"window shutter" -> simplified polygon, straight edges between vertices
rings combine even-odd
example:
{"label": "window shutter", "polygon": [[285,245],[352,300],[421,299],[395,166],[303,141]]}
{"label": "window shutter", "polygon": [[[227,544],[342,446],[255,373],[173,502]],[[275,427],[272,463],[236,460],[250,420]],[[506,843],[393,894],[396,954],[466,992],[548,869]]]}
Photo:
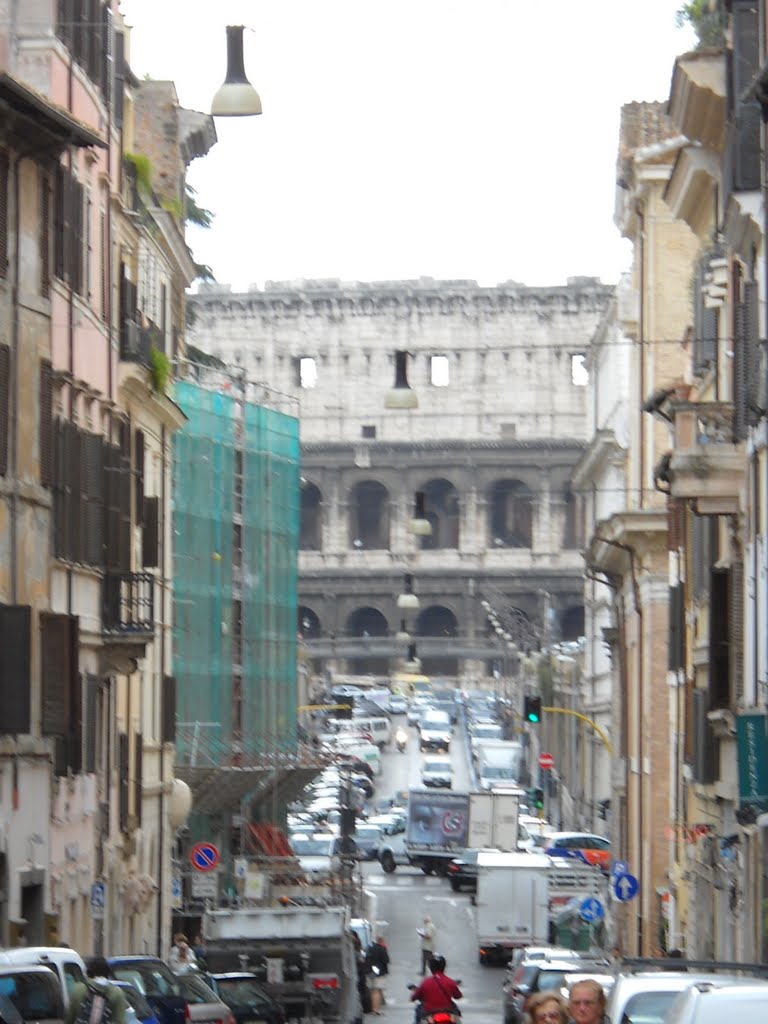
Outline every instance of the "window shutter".
{"label": "window shutter", "polygon": [[6,345],[0,345],[0,476],[5,476],[8,471],[9,417],[10,391],[10,347]]}
{"label": "window shutter", "polygon": [[134,738],[134,815],[137,827],[141,827],[142,822],[143,766],[143,737],[141,733],[137,733]]}
{"label": "window shutter", "polygon": [[124,94],[125,72],[125,38],[122,32],[115,32],[114,37],[114,101],[113,108],[115,125],[118,129],[122,126],[124,118]]}
{"label": "window shutter", "polygon": [[71,190],[72,244],[70,258],[70,282],[72,289],[80,294],[84,294],[84,272],[85,232],[85,207],[84,188],[80,182],[72,177],[71,182]]}
{"label": "window shutter", "polygon": [[729,635],[730,607],[730,572],[726,569],[712,568],[711,579],[709,613],[709,662],[710,684],[709,692],[710,706],[715,709],[729,708],[730,702],[730,639]]}
{"label": "window shutter", "polygon": [[163,679],[162,696],[162,715],[161,725],[162,729],[161,742],[166,743],[175,743],[176,739],[176,680],[174,676],[165,675]]}
{"label": "window shutter", "polygon": [[49,174],[41,169],[40,180],[40,290],[42,298],[50,298],[51,270],[51,229],[50,222],[51,188]]}
{"label": "window shutter", "polygon": [[734,190],[757,190],[760,186],[760,137],[761,115],[759,102],[750,93],[750,86],[760,67],[759,41],[760,37],[758,4],[753,0],[732,0],[732,36],[731,67],[731,105],[733,121],[731,136],[733,179],[731,184]]}
{"label": "window shutter", "polygon": [[156,568],[159,563],[159,497],[145,497],[144,502],[144,521],[142,541],[142,563],[145,568]]}
{"label": "window shutter", "polygon": [[746,392],[747,407],[746,412],[747,422],[754,426],[760,419],[759,378],[761,361],[760,354],[759,323],[758,290],[757,282],[746,280],[743,284],[743,340],[746,362],[747,387]]}
{"label": "window shutter", "polygon": [[9,156],[7,150],[0,150],[0,278],[7,278],[9,263],[8,255],[9,249],[9,220],[8,211],[9,189]]}
{"label": "window shutter", "polygon": [[108,443],[105,447],[104,478],[104,491],[105,495],[107,527],[106,536],[106,568],[112,570],[119,569],[120,500],[120,475],[121,457],[119,447]]}
{"label": "window shutter", "polygon": [[692,691],[691,725],[692,729],[692,768],[695,781],[704,784],[713,783],[717,778],[718,744],[707,716],[709,709],[709,697],[705,690],[697,688]]}
{"label": "window shutter", "polygon": [[685,648],[684,587],[680,584],[669,588],[669,628],[668,651],[668,669],[673,672],[685,667]]}
{"label": "window shutter", "polygon": [[128,424],[120,423],[120,470],[118,474],[119,482],[119,502],[120,518],[118,564],[120,569],[127,572],[131,570],[131,533],[132,527],[131,504],[131,474],[130,429]]}
{"label": "window shutter", "polygon": [[0,605],[0,734],[29,734],[31,730],[31,608],[27,606],[16,606]]}
{"label": "window shutter", "polygon": [[84,541],[84,560],[86,564],[99,567],[104,565],[104,441],[100,435],[86,433],[82,435],[84,459],[83,465],[85,506],[84,511],[85,532]]}
{"label": "window shutter", "polygon": [[743,302],[736,302],[734,310],[734,323],[735,327],[733,369],[734,430],[734,436],[736,440],[741,440],[747,437],[749,420],[748,399],[749,384],[748,379],[748,356],[746,340],[745,308]]}
{"label": "window shutter", "polygon": [[64,166],[59,164],[56,168],[54,180],[54,212],[53,245],[54,271],[55,276],[61,280],[65,278],[67,242],[67,220],[66,213],[67,199],[66,178]]}
{"label": "window shutter", "polygon": [[42,486],[50,488],[53,481],[53,430],[52,407],[53,377],[52,364],[47,360],[41,360],[40,367],[39,414],[39,462],[40,482]]}
{"label": "window shutter", "polygon": [[716,359],[719,328],[719,310],[715,308],[706,308],[704,286],[711,259],[725,255],[721,249],[714,249],[704,254],[696,267],[694,281],[694,328],[693,351],[693,372],[699,376],[713,365]]}
{"label": "window shutter", "polygon": [[97,675],[87,673],[85,681],[84,739],[83,760],[83,772],[88,773],[96,773],[97,766],[98,718],[100,679]]}
{"label": "window shutter", "polygon": [[744,574],[742,562],[733,562],[730,571],[729,634],[730,648],[732,655],[730,660],[732,676],[730,691],[733,695],[733,702],[739,704],[743,696],[743,660],[742,656],[744,647]]}
{"label": "window shutter", "polygon": [[81,765],[81,721],[82,709],[81,682],[78,667],[78,621],[76,617],[58,614],[43,613],[40,617],[41,663],[41,733],[65,738],[66,746],[64,771],[68,768],[79,772]]}
{"label": "window shutter", "polygon": [[84,512],[82,494],[81,434],[74,424],[66,422],[66,440],[67,472],[66,490],[67,496],[67,548],[66,557],[75,562],[82,562],[82,545]]}
{"label": "window shutter", "polygon": [[101,56],[101,77],[100,84],[105,105],[110,106],[112,98],[113,52],[113,22],[112,13],[108,4],[101,6],[100,46]]}
{"label": "window shutter", "polygon": [[130,781],[129,774],[130,767],[129,760],[129,739],[127,734],[121,732],[118,737],[118,805],[119,827],[121,831],[126,832],[128,825]]}
{"label": "window shutter", "polygon": [[145,440],[144,431],[136,430],[134,437],[134,467],[136,524],[140,526],[144,524],[144,494],[145,472]]}

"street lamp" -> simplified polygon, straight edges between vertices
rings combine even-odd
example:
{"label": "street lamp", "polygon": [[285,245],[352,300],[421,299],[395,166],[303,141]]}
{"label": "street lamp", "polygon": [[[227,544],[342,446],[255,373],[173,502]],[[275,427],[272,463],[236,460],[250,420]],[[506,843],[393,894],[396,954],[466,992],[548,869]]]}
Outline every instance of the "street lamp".
{"label": "street lamp", "polygon": [[404,577],[404,587],[403,592],[397,597],[397,607],[401,609],[411,609],[415,610],[419,608],[419,600],[413,589],[414,576],[407,572]]}
{"label": "street lamp", "polygon": [[423,537],[432,535],[432,526],[425,513],[425,493],[420,491],[415,494],[414,512],[413,517],[409,522],[407,526],[408,533]]}
{"label": "street lamp", "polygon": [[260,97],[247,78],[244,67],[243,40],[244,26],[226,26],[227,42],[227,68],[225,80],[214,96],[211,106],[211,116],[246,116],[261,115],[262,109]]}
{"label": "street lamp", "polygon": [[418,407],[418,397],[409,385],[407,377],[407,367],[408,351],[398,349],[395,353],[395,379],[394,386],[387,393],[385,397],[385,408],[397,410],[410,410]]}

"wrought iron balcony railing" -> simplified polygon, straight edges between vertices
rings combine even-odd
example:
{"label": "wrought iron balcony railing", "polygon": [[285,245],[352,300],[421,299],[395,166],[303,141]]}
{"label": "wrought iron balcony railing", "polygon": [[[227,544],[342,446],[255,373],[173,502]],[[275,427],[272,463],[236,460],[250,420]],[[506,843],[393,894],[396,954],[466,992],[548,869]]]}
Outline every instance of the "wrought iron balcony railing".
{"label": "wrought iron balcony railing", "polygon": [[142,638],[152,634],[154,630],[154,577],[151,573],[107,572],[103,580],[102,597],[102,628],[104,633],[114,636]]}

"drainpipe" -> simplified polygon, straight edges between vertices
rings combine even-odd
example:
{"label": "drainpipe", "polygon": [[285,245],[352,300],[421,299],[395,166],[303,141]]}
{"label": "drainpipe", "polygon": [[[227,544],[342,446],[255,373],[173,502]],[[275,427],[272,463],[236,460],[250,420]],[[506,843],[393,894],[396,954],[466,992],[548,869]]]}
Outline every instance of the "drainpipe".
{"label": "drainpipe", "polygon": [[[158,538],[160,549],[159,563],[160,567],[160,636],[159,679],[161,700],[164,699],[164,685],[166,667],[166,583],[168,579],[167,552],[165,540],[167,527],[166,516],[166,455],[167,433],[165,425],[161,425],[161,473],[160,520],[162,524]],[[164,850],[165,834],[165,770],[166,766],[165,745],[162,733],[163,716],[161,715],[160,725],[161,733],[159,748],[158,864],[158,886],[156,928],[156,956],[163,957],[163,923],[165,892],[165,854]]]}

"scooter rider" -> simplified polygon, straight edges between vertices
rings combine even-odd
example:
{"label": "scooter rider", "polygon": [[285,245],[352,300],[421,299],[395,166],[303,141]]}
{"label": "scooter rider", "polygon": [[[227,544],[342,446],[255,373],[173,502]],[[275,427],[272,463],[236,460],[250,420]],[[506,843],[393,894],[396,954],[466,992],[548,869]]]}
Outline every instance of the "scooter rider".
{"label": "scooter rider", "polygon": [[450,1011],[460,1016],[460,1012],[454,1001],[462,998],[463,994],[457,983],[445,974],[446,961],[445,957],[439,954],[434,954],[428,963],[432,975],[425,977],[420,985],[411,989],[411,1001],[420,1002],[420,1008],[417,1012],[417,1019],[421,1019],[433,1013],[440,1011]]}
{"label": "scooter rider", "polygon": [[407,743],[408,735],[402,727],[399,727],[395,735],[395,740],[398,751],[404,752]]}

